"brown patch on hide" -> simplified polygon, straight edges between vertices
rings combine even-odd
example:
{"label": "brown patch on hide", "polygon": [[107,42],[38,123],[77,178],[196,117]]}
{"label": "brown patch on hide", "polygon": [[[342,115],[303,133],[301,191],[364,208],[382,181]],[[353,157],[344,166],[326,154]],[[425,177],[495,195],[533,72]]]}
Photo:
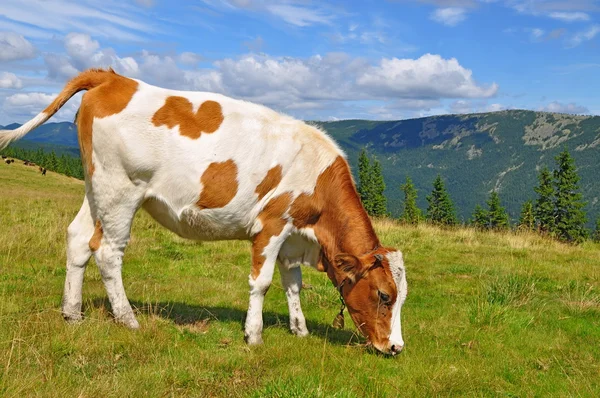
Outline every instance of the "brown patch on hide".
{"label": "brown patch on hide", "polygon": [[95,229],[93,234],[89,242],[89,248],[94,252],[98,250],[100,246],[103,235],[103,231],[102,226],[100,220],[97,220],[95,225]]}
{"label": "brown patch on hide", "polygon": [[227,205],[235,196],[237,192],[238,186],[237,176],[238,170],[237,166],[234,161],[230,159],[224,162],[219,162],[211,163],[201,176],[202,190],[196,205],[202,209],[206,209],[221,208]]}
{"label": "brown patch on hide", "polygon": [[253,238],[252,255],[252,269],[251,276],[255,280],[259,275],[263,265],[266,260],[263,254],[264,249],[269,243],[272,237],[280,235],[287,222],[283,217],[284,213],[288,210],[292,197],[291,193],[286,193],[271,199],[260,213],[258,217],[262,225],[262,230]]}
{"label": "brown patch on hide", "polygon": [[214,133],[220,126],[224,119],[221,105],[217,102],[209,100],[202,103],[196,113],[193,112],[193,104],[186,98],[178,96],[171,96],[166,99],[165,103],[154,115],[152,119],[153,124],[158,127],[164,125],[171,129],[178,125],[179,129],[181,135],[194,139],[199,139],[202,133]]}
{"label": "brown patch on hide", "polygon": [[281,182],[282,176],[282,165],[277,165],[269,170],[264,178],[261,182],[257,187],[255,192],[258,194],[258,199],[260,200],[269,192],[276,187]]}

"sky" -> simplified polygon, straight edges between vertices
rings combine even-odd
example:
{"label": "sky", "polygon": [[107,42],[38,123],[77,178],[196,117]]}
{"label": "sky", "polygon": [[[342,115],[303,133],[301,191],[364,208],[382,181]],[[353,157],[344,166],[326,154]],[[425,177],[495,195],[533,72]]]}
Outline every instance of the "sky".
{"label": "sky", "polygon": [[[46,107],[70,78],[89,67],[111,67],[120,74],[159,86],[181,90],[209,91],[260,103],[298,118],[309,120],[371,119],[378,120],[404,119],[431,115],[525,109],[582,114],[600,114],[599,86],[600,58],[600,0],[369,0],[355,1],[279,0],[207,0],[185,1],[163,0],[1,0],[0,5],[0,124],[26,121]],[[81,95],[75,96],[52,121],[73,120]]]}

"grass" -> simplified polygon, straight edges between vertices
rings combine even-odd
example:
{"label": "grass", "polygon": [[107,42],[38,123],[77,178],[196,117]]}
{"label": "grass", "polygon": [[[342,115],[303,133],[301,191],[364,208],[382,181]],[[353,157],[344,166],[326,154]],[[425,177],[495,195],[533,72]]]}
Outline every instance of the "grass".
{"label": "grass", "polygon": [[65,232],[82,201],[83,183],[52,173],[43,178],[33,167],[0,163],[0,396],[12,397],[31,396],[127,397],[132,396],[265,397],[506,396],[600,396],[600,246],[588,242],[575,248],[528,234],[478,232],[470,229],[442,230],[428,226],[406,227],[390,221],[377,221],[376,228],[384,244],[402,248],[405,254],[410,292],[402,314],[406,350],[397,358],[387,358],[366,350],[347,316],[345,331],[328,327],[339,309],[338,295],[324,274],[305,268],[304,279],[313,288],[302,291],[302,301],[311,336],[301,340],[288,332],[287,307],[278,274],[265,302],[264,346],[248,348],[243,341],[243,320],[247,306],[247,279],[250,268],[249,244],[245,242],[196,243],[177,238],[140,212],[135,220],[132,240],[125,256],[124,277],[127,293],[136,309],[142,329],[133,332],[114,323],[98,271],[92,261],[87,269],[84,287],[85,321],[77,325],[64,324],[59,310],[65,273]]}

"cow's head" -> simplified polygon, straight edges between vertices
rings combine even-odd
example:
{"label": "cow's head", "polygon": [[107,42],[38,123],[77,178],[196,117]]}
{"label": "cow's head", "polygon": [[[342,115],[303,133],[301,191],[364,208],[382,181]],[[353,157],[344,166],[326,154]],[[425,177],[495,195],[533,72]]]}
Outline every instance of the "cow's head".
{"label": "cow's head", "polygon": [[393,355],[398,354],[404,347],[401,329],[401,309],[407,294],[407,285],[402,253],[392,249],[381,249],[362,257],[358,257],[348,254],[338,254],[335,258],[334,275],[351,317],[358,329],[373,345],[380,352]]}

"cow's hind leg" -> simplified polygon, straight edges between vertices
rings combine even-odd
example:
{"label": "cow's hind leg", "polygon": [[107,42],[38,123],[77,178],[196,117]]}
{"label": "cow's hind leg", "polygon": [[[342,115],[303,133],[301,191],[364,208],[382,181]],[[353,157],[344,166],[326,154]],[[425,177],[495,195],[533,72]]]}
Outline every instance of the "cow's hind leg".
{"label": "cow's hind leg", "polygon": [[79,321],[82,317],[81,311],[82,303],[82,288],[85,269],[92,252],[90,248],[90,241],[94,233],[94,224],[87,195],[77,215],[68,228],[67,233],[67,254],[66,275],[62,305],[62,309],[63,317],[68,321]]}
{"label": "cow's hind leg", "polygon": [[288,304],[290,320],[290,329],[292,333],[300,337],[306,336],[309,334],[304,316],[301,308],[300,295],[302,284],[302,277],[300,264],[291,264],[284,258],[279,264],[282,285],[286,295]]}
{"label": "cow's hind leg", "polygon": [[98,241],[93,244],[94,254],[112,309],[113,315],[117,321],[132,329],[137,329],[139,326],[125,292],[122,277],[122,268],[124,251],[129,240],[131,227],[135,214],[143,199],[143,192],[133,187],[127,187],[118,191],[118,196],[101,196],[95,199],[98,218],[96,225],[95,237]]}

